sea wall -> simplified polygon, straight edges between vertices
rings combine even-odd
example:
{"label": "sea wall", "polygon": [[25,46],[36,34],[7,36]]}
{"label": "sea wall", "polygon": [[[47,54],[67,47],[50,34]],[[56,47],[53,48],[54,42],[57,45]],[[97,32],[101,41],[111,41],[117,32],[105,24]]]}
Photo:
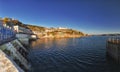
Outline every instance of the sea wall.
{"label": "sea wall", "polygon": [[120,40],[118,39],[109,39],[107,42],[107,55],[114,59],[115,60],[120,63]]}
{"label": "sea wall", "polygon": [[2,51],[0,49],[0,71],[3,72],[25,72],[12,60],[14,59],[12,59]]}
{"label": "sea wall", "polygon": [[16,39],[17,37],[19,41],[25,46],[29,46],[29,41],[32,40],[36,40],[37,38],[37,36],[33,34],[28,34],[18,33],[20,34],[16,34]]}
{"label": "sea wall", "polygon": [[[19,40],[15,39],[16,40],[13,40],[4,44],[0,46],[0,65],[3,65],[1,66],[0,67],[0,71],[5,72],[26,72],[30,69],[30,65],[27,58],[28,50],[21,44]],[[7,67],[6,64],[9,63],[9,64]]]}

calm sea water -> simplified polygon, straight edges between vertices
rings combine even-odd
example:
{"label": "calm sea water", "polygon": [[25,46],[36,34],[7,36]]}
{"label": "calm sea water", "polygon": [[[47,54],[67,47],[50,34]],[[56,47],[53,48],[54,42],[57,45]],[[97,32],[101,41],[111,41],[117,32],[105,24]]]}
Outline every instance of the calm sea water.
{"label": "calm sea water", "polygon": [[92,36],[90,37],[75,38],[53,39],[42,39],[35,41],[31,43],[31,48],[32,48],[29,54],[29,59],[32,65],[31,72],[120,72],[120,65],[112,61],[106,57],[106,40],[110,37],[104,36]]}

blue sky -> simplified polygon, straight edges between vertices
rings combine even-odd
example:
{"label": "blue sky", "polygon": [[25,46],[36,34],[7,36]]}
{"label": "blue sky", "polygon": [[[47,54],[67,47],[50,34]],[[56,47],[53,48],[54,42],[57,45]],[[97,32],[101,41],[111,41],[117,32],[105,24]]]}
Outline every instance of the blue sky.
{"label": "blue sky", "polygon": [[118,0],[0,0],[0,17],[9,17],[17,19],[24,23],[28,24],[32,24],[41,26],[50,27],[65,27],[79,30],[86,33],[93,34],[110,33],[120,33],[120,1]]}

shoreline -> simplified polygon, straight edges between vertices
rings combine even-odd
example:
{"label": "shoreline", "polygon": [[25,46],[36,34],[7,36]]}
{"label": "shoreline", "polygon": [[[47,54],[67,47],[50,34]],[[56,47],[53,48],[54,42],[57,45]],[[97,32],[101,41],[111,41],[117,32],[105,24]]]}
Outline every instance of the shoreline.
{"label": "shoreline", "polygon": [[37,36],[38,38],[38,39],[51,38],[56,38],[54,39],[61,38],[76,38],[87,37],[85,36],[45,36],[41,37]]}

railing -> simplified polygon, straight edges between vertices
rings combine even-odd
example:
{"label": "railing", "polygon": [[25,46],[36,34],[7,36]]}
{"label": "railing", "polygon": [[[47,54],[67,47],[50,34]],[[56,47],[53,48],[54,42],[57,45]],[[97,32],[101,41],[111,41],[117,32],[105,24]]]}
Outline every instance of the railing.
{"label": "railing", "polygon": [[1,26],[0,27],[0,45],[4,43],[8,42],[16,38],[14,30]]}

